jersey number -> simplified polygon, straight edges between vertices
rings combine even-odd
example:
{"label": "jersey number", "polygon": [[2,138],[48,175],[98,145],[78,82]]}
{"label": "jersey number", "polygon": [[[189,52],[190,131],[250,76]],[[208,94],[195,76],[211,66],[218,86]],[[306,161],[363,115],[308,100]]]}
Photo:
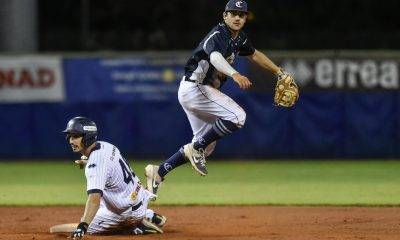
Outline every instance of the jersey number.
{"label": "jersey number", "polygon": [[133,179],[135,176],[134,172],[131,169],[128,162],[124,159],[119,159],[119,162],[121,166],[123,175],[124,177],[124,181],[126,184],[130,184],[128,183],[131,182],[134,184]]}

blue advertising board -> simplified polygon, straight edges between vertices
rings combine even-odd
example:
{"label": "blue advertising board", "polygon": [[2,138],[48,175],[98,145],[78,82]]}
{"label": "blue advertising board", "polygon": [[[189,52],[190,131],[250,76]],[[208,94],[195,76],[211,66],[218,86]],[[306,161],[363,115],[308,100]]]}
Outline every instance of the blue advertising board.
{"label": "blue advertising board", "polygon": [[[276,61],[294,69],[295,78],[299,79],[300,97],[295,107],[291,109],[278,108],[272,104],[274,77],[252,66],[243,57],[234,66],[253,81],[253,90],[243,91],[231,80],[224,85],[222,91],[230,96],[242,106],[247,114],[246,124],[241,130],[219,141],[213,157],[222,158],[400,158],[400,102],[398,64],[398,59],[359,60],[345,59],[334,60],[301,58],[280,59]],[[125,57],[69,57],[62,60],[62,68],[65,90],[63,101],[49,102],[38,102],[38,97],[32,102],[0,102],[0,131],[1,137],[0,159],[13,158],[72,158],[73,156],[61,132],[70,118],[77,116],[87,116],[97,123],[100,131],[98,139],[113,142],[127,157],[150,158],[166,158],[192,139],[192,135],[189,123],[177,99],[178,85],[181,79],[187,54],[150,54]],[[0,82],[5,81],[0,75]]]}
{"label": "blue advertising board", "polygon": [[168,59],[137,57],[139,58],[109,58],[105,59],[99,58],[74,59],[68,58],[64,60],[64,70],[65,78],[68,79],[67,90],[67,101],[72,102],[116,102],[127,101],[164,100],[169,99],[176,93],[178,84],[183,75],[184,58],[168,58]]}

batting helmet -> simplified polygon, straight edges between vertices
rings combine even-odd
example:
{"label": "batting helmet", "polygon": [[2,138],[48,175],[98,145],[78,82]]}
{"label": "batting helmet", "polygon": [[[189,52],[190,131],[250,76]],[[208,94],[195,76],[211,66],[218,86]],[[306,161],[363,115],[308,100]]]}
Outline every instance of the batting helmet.
{"label": "batting helmet", "polygon": [[232,11],[238,11],[248,13],[247,5],[246,1],[242,0],[231,0],[226,4],[225,11],[225,12]]}
{"label": "batting helmet", "polygon": [[85,117],[76,117],[71,119],[68,123],[66,129],[62,132],[68,134],[67,136],[67,140],[69,140],[69,134],[77,134],[82,135],[82,142],[85,147],[87,147],[91,145],[96,141],[98,133],[96,124],[91,120]]}

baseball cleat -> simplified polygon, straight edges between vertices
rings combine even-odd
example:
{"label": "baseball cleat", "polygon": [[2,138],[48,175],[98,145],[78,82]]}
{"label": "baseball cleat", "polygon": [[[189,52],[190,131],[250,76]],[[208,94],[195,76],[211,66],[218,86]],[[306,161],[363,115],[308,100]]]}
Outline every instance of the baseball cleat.
{"label": "baseball cleat", "polygon": [[163,233],[163,230],[160,228],[155,224],[145,219],[143,219],[141,223],[139,225],[135,226],[132,232],[135,235],[141,235],[150,234]]}
{"label": "baseball cleat", "polygon": [[154,213],[153,218],[152,216],[151,222],[155,224],[159,227],[163,227],[165,224],[167,220],[168,219],[164,216],[156,213]]}
{"label": "baseball cleat", "polygon": [[197,150],[193,148],[193,143],[188,143],[190,144],[186,144],[183,148],[184,154],[189,160],[193,168],[202,176],[206,176],[208,173],[208,172],[205,165],[206,162],[204,150],[202,149]]}
{"label": "baseball cleat", "polygon": [[[147,179],[147,190],[156,195],[158,190],[158,189],[162,183],[163,179],[159,176],[158,172],[159,166],[149,164],[149,165],[146,166],[145,171],[145,175]],[[156,199],[155,197],[154,201]]]}

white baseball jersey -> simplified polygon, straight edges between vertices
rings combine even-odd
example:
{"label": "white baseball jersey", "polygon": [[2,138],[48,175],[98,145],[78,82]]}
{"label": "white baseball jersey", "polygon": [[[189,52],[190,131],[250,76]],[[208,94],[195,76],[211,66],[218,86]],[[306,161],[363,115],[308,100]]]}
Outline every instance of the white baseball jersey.
{"label": "white baseball jersey", "polygon": [[118,148],[111,144],[103,141],[98,141],[95,147],[89,156],[85,171],[87,182],[87,192],[88,194],[97,192],[102,194],[102,200],[108,209],[116,213],[121,213],[125,211],[140,202],[142,198],[143,190],[141,186],[139,178],[135,175],[127,161],[122,157]]}
{"label": "white baseball jersey", "polygon": [[144,217],[151,219],[154,213],[151,209],[147,209],[150,198],[155,196],[141,186],[139,178],[135,175],[128,163],[122,156],[118,148],[111,144],[103,141],[98,141],[90,154],[85,170],[85,174],[87,179],[87,190],[88,194],[96,192],[102,194],[100,206],[94,218],[90,224],[88,230],[88,234],[119,233],[129,234],[137,223],[141,221]]}

